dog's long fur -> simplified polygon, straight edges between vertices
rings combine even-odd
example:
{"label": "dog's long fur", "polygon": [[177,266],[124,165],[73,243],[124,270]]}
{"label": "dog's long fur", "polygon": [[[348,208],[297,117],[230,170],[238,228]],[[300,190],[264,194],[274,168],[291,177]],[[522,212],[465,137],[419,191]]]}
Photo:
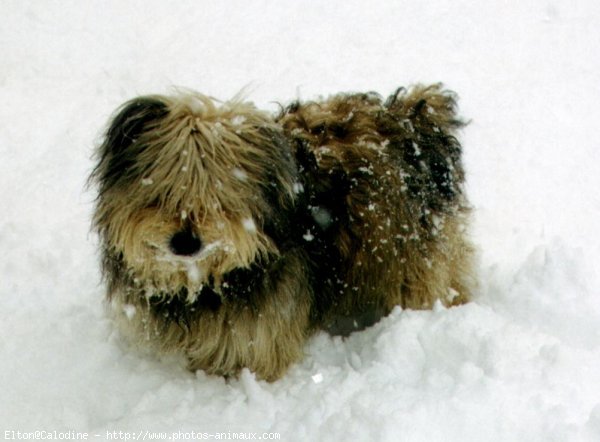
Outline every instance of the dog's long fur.
{"label": "dog's long fur", "polygon": [[467,302],[472,288],[472,248],[465,233],[469,211],[463,188],[464,177],[460,146],[454,134],[462,124],[455,114],[455,96],[435,85],[400,89],[384,102],[377,94],[341,94],[322,101],[292,104],[273,117],[238,99],[223,103],[193,92],[169,96],[144,96],[126,103],[115,116],[98,151],[98,163],[91,177],[100,190],[93,222],[100,235],[107,294],[125,332],[160,352],[178,352],[187,356],[190,368],[231,376],[246,366],[266,380],[278,379],[292,363],[300,359],[306,339],[319,328],[344,335],[371,324],[398,305],[407,308],[430,308],[437,300],[448,306]]}

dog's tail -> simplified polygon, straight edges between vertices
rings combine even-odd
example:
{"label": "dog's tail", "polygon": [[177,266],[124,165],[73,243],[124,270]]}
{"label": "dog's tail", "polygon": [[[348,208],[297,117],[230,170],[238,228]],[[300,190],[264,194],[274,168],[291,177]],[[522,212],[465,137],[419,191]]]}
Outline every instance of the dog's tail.
{"label": "dog's tail", "polygon": [[424,199],[425,205],[435,212],[451,207],[456,200],[462,193],[462,185],[464,181],[464,170],[461,157],[462,149],[456,135],[458,130],[467,123],[457,116],[456,94],[443,88],[440,83],[427,86],[419,85],[406,89],[401,87],[384,102],[385,111],[381,114],[378,124],[380,131],[389,137],[390,142],[389,149],[397,155],[405,172],[407,189],[418,199]]}
{"label": "dog's tail", "polygon": [[407,89],[403,87],[398,88],[393,94],[389,96],[385,102],[385,107],[392,113],[405,116],[409,118],[413,121],[423,122],[424,120],[442,129],[449,130],[455,130],[464,126],[465,122],[457,116],[457,97],[455,93],[444,89],[442,83],[437,83],[432,85],[417,85]]}

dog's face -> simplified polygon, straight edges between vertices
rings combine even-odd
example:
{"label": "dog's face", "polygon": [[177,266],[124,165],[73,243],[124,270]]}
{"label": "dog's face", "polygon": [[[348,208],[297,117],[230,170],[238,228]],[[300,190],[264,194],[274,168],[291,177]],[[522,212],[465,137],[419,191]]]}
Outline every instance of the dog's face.
{"label": "dog's face", "polygon": [[220,107],[212,100],[199,94],[191,93],[174,97],[152,96],[135,99],[125,104],[113,119],[98,153],[99,162],[91,177],[100,188],[94,220],[106,253],[121,260],[129,275],[137,284],[156,292],[174,293],[184,286],[191,295],[208,283],[218,286],[223,275],[237,268],[246,268],[259,260],[265,260],[278,253],[278,245],[270,230],[294,203],[297,173],[287,142],[269,116],[257,110],[250,104],[237,101],[223,103]]}

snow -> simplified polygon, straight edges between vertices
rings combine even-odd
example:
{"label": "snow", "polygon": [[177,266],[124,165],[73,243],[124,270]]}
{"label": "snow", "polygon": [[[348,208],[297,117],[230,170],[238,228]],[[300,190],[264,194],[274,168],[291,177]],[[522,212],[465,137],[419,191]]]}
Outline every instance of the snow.
{"label": "snow", "polygon": [[244,218],[242,221],[243,228],[249,233],[255,233],[257,230],[256,224],[252,218]]}
{"label": "snow", "polygon": [[303,239],[308,242],[312,241],[314,238],[314,236],[310,230],[307,230],[305,234],[303,235]]}
{"label": "snow", "polygon": [[231,119],[231,123],[235,126],[240,126],[245,123],[246,119],[246,117],[242,116],[235,116]]}
{"label": "snow", "polygon": [[[279,433],[284,441],[332,440],[489,441],[600,441],[600,237],[597,232],[600,210],[599,140],[600,3],[592,0],[507,2],[496,1],[364,2],[357,0],[289,2],[232,0],[228,3],[184,1],[29,2],[4,0],[0,22],[0,89],[4,104],[0,109],[0,249],[0,436],[37,430],[87,432],[92,440],[108,439],[115,432]],[[259,381],[249,372],[230,380],[185,371],[178,360],[157,360],[153,355],[136,352],[123,343],[105,312],[97,251],[98,239],[89,229],[94,192],[84,186],[94,164],[90,156],[113,109],[136,95],[171,92],[174,86],[188,87],[225,100],[242,91],[261,108],[277,112],[277,104],[343,91],[393,92],[399,85],[441,81],[460,94],[461,113],[472,122],[461,134],[468,177],[467,190],[475,209],[472,235],[480,250],[479,288],[472,303],[459,308],[424,311],[395,311],[375,326],[344,339],[318,334],[306,346],[306,358],[275,384]]]}
{"label": "snow", "polygon": [[247,172],[239,168],[236,167],[232,169],[232,173],[235,178],[241,181],[246,181],[248,178]]}
{"label": "snow", "polygon": [[327,208],[319,206],[313,206],[309,209],[311,209],[311,215],[317,224],[324,230],[328,228],[332,224],[334,220],[332,218],[331,214]]}

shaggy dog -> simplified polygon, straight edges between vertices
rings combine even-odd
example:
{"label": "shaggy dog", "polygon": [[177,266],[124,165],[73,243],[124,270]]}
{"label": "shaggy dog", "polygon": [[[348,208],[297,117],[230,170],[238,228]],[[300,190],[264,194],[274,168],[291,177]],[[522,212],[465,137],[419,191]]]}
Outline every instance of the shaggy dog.
{"label": "shaggy dog", "polygon": [[320,328],[343,336],[372,324],[395,307],[426,309],[438,301],[447,306],[467,302],[472,285],[472,249],[465,232],[469,210],[463,189],[464,176],[460,146],[454,134],[463,123],[456,117],[454,95],[435,84],[399,90],[384,101],[375,93],[341,94],[322,101],[291,104],[274,117],[239,99],[222,103],[197,93],[187,92],[172,96],[145,96],[128,101],[113,118],[97,153],[98,163],[91,177],[99,192],[93,221],[101,239],[103,272],[107,285],[107,295],[124,331],[139,343],[161,353],[178,353],[187,356],[190,369],[229,376],[246,367],[270,382],[282,376],[291,364],[302,358],[305,340]]}

